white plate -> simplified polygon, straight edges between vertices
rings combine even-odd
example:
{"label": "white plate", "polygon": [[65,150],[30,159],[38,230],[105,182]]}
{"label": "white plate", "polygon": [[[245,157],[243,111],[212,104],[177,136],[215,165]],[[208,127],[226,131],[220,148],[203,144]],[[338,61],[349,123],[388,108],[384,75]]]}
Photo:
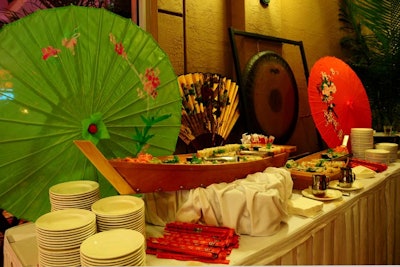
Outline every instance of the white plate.
{"label": "white plate", "polygon": [[94,219],[94,221],[85,226],[70,230],[61,231],[57,231],[45,230],[38,227],[36,227],[36,232],[38,236],[41,236],[49,238],[63,238],[63,237],[67,238],[76,236],[76,235],[91,231],[96,227],[96,222]]}
{"label": "white plate", "polygon": [[84,180],[81,180],[77,181],[71,181],[58,184],[51,187],[50,187],[49,191],[51,194],[64,196],[69,195],[78,195],[88,193],[99,189],[99,185],[98,183],[94,181]]}
{"label": "white plate", "polygon": [[115,229],[107,231],[100,232],[88,238],[82,242],[81,247],[81,254],[85,257],[91,259],[97,259],[104,260],[116,258],[124,258],[129,255],[136,254],[140,248],[143,248],[145,240],[143,235],[139,232],[134,230],[124,229]]}
{"label": "white plate", "polygon": [[70,207],[75,208],[73,207],[78,207],[80,208],[84,206],[86,207],[87,206],[91,207],[92,204],[100,199],[101,198],[94,198],[96,199],[85,200],[79,201],[81,202],[73,201],[50,201],[51,204],[57,206],[63,207],[65,208]]}
{"label": "white plate", "polygon": [[97,190],[83,194],[75,195],[57,195],[50,192],[49,195],[50,200],[53,201],[78,201],[88,199],[100,199],[100,192],[98,188]]}
{"label": "white plate", "polygon": [[342,187],[339,186],[339,182],[338,180],[334,180],[329,182],[329,188],[345,191],[354,191],[359,190],[363,188],[363,186],[360,182],[356,181],[353,182],[352,187],[348,188]]}
{"label": "white plate", "polygon": [[145,217],[145,213],[144,208],[141,212],[134,214],[130,214],[115,216],[108,215],[108,216],[96,214],[96,219],[97,221],[106,222],[119,222],[123,221],[123,222],[128,220],[129,221],[139,221],[144,219]]}
{"label": "white plate", "polygon": [[84,265],[89,266],[138,266],[136,263],[142,260],[145,256],[144,251],[145,251],[145,247],[144,246],[137,251],[137,252],[126,255],[126,256],[108,259],[97,259],[89,258],[82,254],[81,255],[81,261],[87,263]]}
{"label": "white plate", "polygon": [[53,266],[53,264],[65,264],[65,266],[70,266],[71,262],[75,262],[80,261],[80,247],[69,250],[56,251],[46,250],[39,248],[39,256],[42,262],[46,262],[49,263],[48,266]]}
{"label": "white plate", "polygon": [[50,196],[50,202],[55,203],[76,203],[85,202],[96,201],[100,199],[100,194],[95,194],[91,196],[85,195],[74,198],[54,198]]}
{"label": "white plate", "polygon": [[94,234],[97,233],[97,227],[93,227],[93,228],[85,232],[71,236],[58,236],[60,237],[49,236],[38,234],[37,235],[37,241],[39,246],[42,247],[46,247],[63,248],[72,246],[78,244],[82,243],[85,239]]}
{"label": "white plate", "polygon": [[83,207],[89,207],[90,212],[91,210],[91,205],[101,198],[95,198],[97,199],[88,200],[84,200],[80,202],[61,201],[54,201],[50,200],[51,207],[52,206],[63,208],[65,209],[70,208],[80,209]]}
{"label": "white plate", "polygon": [[47,231],[63,231],[77,229],[86,226],[96,220],[96,215],[91,211],[80,209],[66,209],[62,210],[54,211],[43,215],[37,219],[35,223],[37,228]]}
{"label": "white plate", "polygon": [[67,266],[72,267],[77,267],[81,266],[79,257],[76,257],[75,259],[62,262],[49,261],[40,257],[39,258],[39,262],[38,266],[46,266],[59,267],[63,267]]}
{"label": "white plate", "polygon": [[92,206],[92,211],[97,214],[102,215],[123,215],[135,212],[144,209],[144,202],[141,198],[133,196],[127,195],[117,195],[119,196],[114,196],[103,198],[95,202]]}
{"label": "white plate", "polygon": [[324,197],[319,197],[315,196],[312,194],[312,190],[309,188],[302,190],[302,195],[309,198],[322,201],[327,201],[334,200],[338,199],[342,197],[342,193],[340,191],[333,189],[327,189]]}
{"label": "white plate", "polygon": [[373,135],[373,129],[363,128],[365,129],[361,128],[357,128],[359,129],[353,128],[350,133],[352,134],[367,135]]}
{"label": "white plate", "polygon": [[382,149],[369,149],[364,152],[367,154],[368,154],[380,156],[384,156],[389,154],[389,151]]}

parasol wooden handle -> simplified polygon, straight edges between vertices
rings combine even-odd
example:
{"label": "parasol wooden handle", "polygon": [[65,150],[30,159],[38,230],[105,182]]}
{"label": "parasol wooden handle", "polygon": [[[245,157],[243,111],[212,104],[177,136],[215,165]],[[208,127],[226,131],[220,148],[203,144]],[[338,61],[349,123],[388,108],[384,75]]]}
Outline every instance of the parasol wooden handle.
{"label": "parasol wooden handle", "polygon": [[86,156],[97,169],[112,185],[120,194],[135,194],[135,192],[132,188],[126,181],[114,168],[108,161],[104,156],[91,141],[83,140],[74,140],[75,145],[80,149],[82,153]]}

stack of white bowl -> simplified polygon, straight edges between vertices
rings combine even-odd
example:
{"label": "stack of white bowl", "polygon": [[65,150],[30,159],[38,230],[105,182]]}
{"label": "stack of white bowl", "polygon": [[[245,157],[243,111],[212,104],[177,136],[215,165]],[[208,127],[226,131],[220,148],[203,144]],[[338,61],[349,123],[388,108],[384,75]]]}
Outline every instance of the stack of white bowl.
{"label": "stack of white bowl", "polygon": [[96,217],[98,232],[105,231],[113,229],[122,228],[128,229],[135,230],[141,233],[145,236],[145,209],[144,202],[141,198],[129,195],[118,195],[116,196],[112,196],[100,199],[93,204],[91,209],[96,215]]}
{"label": "stack of white bowl", "polygon": [[91,205],[95,202],[100,199],[100,194],[99,185],[96,181],[82,180],[77,181],[71,181],[57,184],[49,188],[49,195],[51,206],[51,211],[61,210],[69,208],[76,208],[88,210],[91,210]]}
{"label": "stack of white bowl", "polygon": [[80,248],[81,266],[143,266],[146,264],[145,239],[143,235],[135,230],[125,229],[115,229],[98,233],[90,237],[83,242],[82,243]]}
{"label": "stack of white bowl", "polygon": [[76,266],[80,266],[80,247],[83,241],[97,232],[96,225],[96,217],[94,213],[90,211],[81,209],[65,209],[47,213],[38,218],[35,223],[38,249],[39,259],[39,265],[42,267],[49,266],[53,267]]}
{"label": "stack of white bowl", "polygon": [[375,148],[378,149],[383,149],[389,151],[389,162],[394,162],[397,160],[398,154],[398,144],[396,143],[377,143],[376,145],[375,143]]}
{"label": "stack of white bowl", "polygon": [[367,149],[365,152],[365,160],[373,162],[388,164],[389,162],[389,158],[390,152],[386,150],[382,149]]}
{"label": "stack of white bowl", "polygon": [[374,132],[373,129],[369,128],[351,128],[351,132],[350,136],[351,140],[351,150],[354,158],[361,159],[365,159],[365,150],[374,148],[374,143],[373,136]]}

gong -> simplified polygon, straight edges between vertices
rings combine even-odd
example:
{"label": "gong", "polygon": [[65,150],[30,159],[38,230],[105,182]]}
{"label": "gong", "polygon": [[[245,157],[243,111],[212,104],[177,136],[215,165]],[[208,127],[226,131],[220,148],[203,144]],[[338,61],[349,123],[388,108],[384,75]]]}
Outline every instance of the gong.
{"label": "gong", "polygon": [[244,106],[247,117],[248,129],[254,133],[260,133],[275,136],[275,143],[284,144],[289,140],[295,129],[298,117],[299,107],[299,98],[297,86],[293,73],[288,63],[279,55],[271,51],[262,51],[253,56],[246,65],[243,76]]}

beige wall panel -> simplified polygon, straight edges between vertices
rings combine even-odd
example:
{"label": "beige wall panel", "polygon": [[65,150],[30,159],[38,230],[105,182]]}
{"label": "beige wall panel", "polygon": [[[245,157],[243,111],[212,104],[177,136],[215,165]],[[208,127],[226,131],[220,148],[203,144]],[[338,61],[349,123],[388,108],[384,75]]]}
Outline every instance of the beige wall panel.
{"label": "beige wall panel", "polygon": [[344,34],[340,29],[341,24],[338,19],[338,1],[318,1],[312,0],[296,1],[284,0],[282,6],[282,10],[284,10],[284,15],[282,18],[283,31],[282,33],[284,37],[303,41],[310,68],[321,57],[328,55],[341,56],[342,54],[340,47],[340,39]]}
{"label": "beige wall panel", "polygon": [[168,14],[158,13],[158,41],[162,49],[166,52],[169,57],[171,62],[177,75],[183,73],[184,69],[184,53],[183,30],[183,21],[182,17],[167,15]]}
{"label": "beige wall panel", "polygon": [[183,4],[182,0],[158,0],[158,8],[164,10],[181,14],[183,11]]}
{"label": "beige wall panel", "polygon": [[[282,12],[281,7],[281,0],[271,0],[269,7],[264,7],[261,5],[259,0],[246,0],[245,3],[246,5],[245,10],[246,18],[246,22],[245,26],[247,31],[272,36],[281,37],[282,30],[281,19]],[[290,0],[288,1],[294,1]]]}
{"label": "beige wall panel", "polygon": [[225,76],[230,76],[233,70],[231,53],[228,35],[227,10],[224,1],[218,0],[196,1],[186,1],[186,20],[187,50],[187,72],[207,72],[218,73]]}

